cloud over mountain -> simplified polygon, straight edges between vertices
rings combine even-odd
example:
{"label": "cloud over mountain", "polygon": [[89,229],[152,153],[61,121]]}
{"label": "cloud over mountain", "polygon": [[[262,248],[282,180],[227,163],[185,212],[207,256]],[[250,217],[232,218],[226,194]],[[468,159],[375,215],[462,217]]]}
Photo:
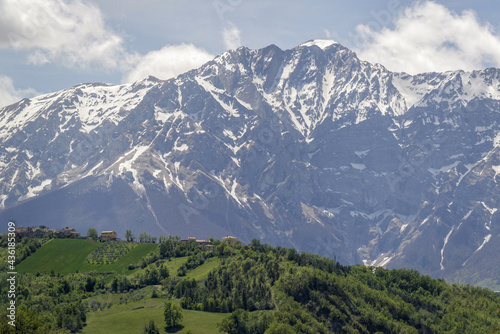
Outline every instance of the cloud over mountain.
{"label": "cloud over mountain", "polygon": [[473,70],[491,66],[500,67],[500,35],[489,24],[480,22],[474,12],[469,10],[458,14],[448,9],[443,5],[432,2],[420,2],[402,11],[400,15],[393,17],[393,28],[385,27],[378,31],[369,25],[357,25],[357,31],[360,43],[357,50],[361,58],[373,62],[377,62],[395,71],[402,71],[413,74],[425,72],[453,70]]}
{"label": "cloud over mountain", "polygon": [[138,56],[138,61],[134,64],[130,72],[125,75],[124,82],[133,82],[144,78],[150,75],[166,80],[197,67],[215,57],[202,49],[190,44],[182,44],[178,45],[166,46],[158,50],[150,52],[143,56]]}
{"label": "cloud over mountain", "polygon": [[40,0],[34,1],[21,0],[17,1],[1,1],[0,6],[0,30],[4,33],[0,34],[0,47],[28,51],[28,63],[37,65],[51,63],[57,63],[69,67],[84,67],[91,64],[98,65],[108,68],[116,68],[119,64],[118,59],[123,58],[123,38],[111,30],[107,25],[99,8],[94,4],[77,0],[67,2],[59,0]]}
{"label": "cloud over mountain", "polygon": [[0,106],[5,106],[11,104],[20,100],[25,97],[32,97],[39,94],[37,91],[31,88],[23,89],[19,89],[15,88],[13,81],[10,77],[6,76],[0,75]]}

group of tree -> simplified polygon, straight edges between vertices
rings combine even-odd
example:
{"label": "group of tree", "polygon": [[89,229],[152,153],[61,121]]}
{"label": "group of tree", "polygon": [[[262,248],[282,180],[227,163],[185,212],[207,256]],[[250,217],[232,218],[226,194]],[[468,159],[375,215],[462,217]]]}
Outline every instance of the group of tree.
{"label": "group of tree", "polygon": [[[181,327],[181,323],[183,319],[182,309],[179,305],[172,301],[169,301],[164,304],[163,312],[165,324],[165,330],[168,331]],[[153,320],[148,321],[145,325],[143,333],[146,334],[160,334],[160,331],[156,324]]]}
{"label": "group of tree", "polygon": [[[139,236],[139,242],[142,243],[156,243],[156,242],[158,238],[150,235],[145,232],[142,232]],[[125,240],[129,242],[132,242],[137,239],[136,238],[130,229],[127,229],[125,233]]]}
{"label": "group of tree", "polygon": [[139,236],[139,242],[144,243],[156,243],[157,237],[152,237],[152,236],[147,234],[146,232],[142,232]]}
{"label": "group of tree", "polygon": [[163,265],[158,266],[154,265],[136,274],[131,278],[123,275],[119,275],[113,278],[111,282],[111,291],[116,292],[127,291],[132,288],[133,289],[137,289],[145,287],[151,285],[156,285],[160,284],[165,280],[169,278],[170,274],[168,268]]}
{"label": "group of tree", "polygon": [[[83,304],[83,299],[106,290],[105,274],[89,273],[75,273],[62,276],[58,275],[44,274],[18,274],[16,284],[16,327],[3,327],[4,321],[0,324],[0,333],[75,333],[81,331],[85,324],[87,311]],[[7,287],[0,285],[1,289],[0,302],[4,311],[0,312],[1,319],[7,319],[4,305],[9,302],[7,298]],[[3,272],[0,276],[3,282],[7,277]]]}
{"label": "group of tree", "polygon": [[135,245],[132,243],[117,241],[107,241],[109,242],[102,243],[98,246],[94,248],[92,252],[87,256],[86,261],[91,264],[108,264],[112,263],[121,257],[129,252]]}
{"label": "group of tree", "polygon": [[[42,239],[32,238],[20,238],[15,243],[15,260],[12,260],[12,258],[9,258],[10,253],[7,251],[0,252],[0,271],[11,271],[6,269],[9,264],[17,265],[29,256],[37,251],[43,244]],[[0,238],[0,249],[7,249],[8,245],[8,240],[5,236],[5,238]]]}
{"label": "group of tree", "polygon": [[[237,310],[219,324],[219,329],[226,333],[418,333],[488,333],[500,322],[495,311],[498,305],[497,294],[487,289],[446,283],[442,280],[436,280],[412,270],[390,270],[360,266],[342,266],[334,261],[309,254],[277,248],[266,250],[267,246],[259,246],[256,242],[254,247],[243,248],[222,266],[212,272],[211,276],[217,276],[224,272],[223,268],[232,266],[231,274],[248,271],[247,282],[263,280],[269,284],[273,296],[269,307],[272,311],[252,311],[256,309],[266,309],[249,302],[253,296],[252,288],[255,284],[241,283],[245,276],[238,277],[238,283],[245,287],[247,302],[232,300]],[[223,282],[209,277],[203,284],[208,284],[208,290],[218,290]],[[277,270],[273,272],[273,261],[278,263]],[[223,292],[219,290],[212,298]]]}
{"label": "group of tree", "polygon": [[[179,299],[182,308],[213,312],[232,312],[230,316],[219,324],[219,330],[228,333],[427,333],[478,333],[490,331],[500,322],[495,313],[498,302],[496,294],[487,289],[451,284],[422,275],[413,270],[391,270],[361,266],[343,266],[334,260],[285,248],[262,245],[254,239],[249,246],[218,244],[215,252],[208,256],[218,256],[222,258],[221,265],[214,269],[201,281],[182,279],[166,288],[171,297]],[[195,267],[207,254],[201,251],[191,255],[186,263],[192,263]]]}

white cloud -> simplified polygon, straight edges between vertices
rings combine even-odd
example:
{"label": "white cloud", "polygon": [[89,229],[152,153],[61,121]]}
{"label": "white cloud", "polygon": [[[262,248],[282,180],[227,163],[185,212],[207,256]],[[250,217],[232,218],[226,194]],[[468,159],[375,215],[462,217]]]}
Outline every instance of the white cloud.
{"label": "white cloud", "polygon": [[0,0],[0,48],[13,48],[17,50],[25,50],[29,52],[28,61],[32,64],[58,63],[68,67],[84,67],[91,64],[95,64],[108,68],[116,68],[120,66],[120,59],[127,56],[123,51],[123,39],[106,27],[100,8],[90,3],[80,0],[72,0],[68,1],[58,0]]}
{"label": "white cloud", "polygon": [[143,79],[149,75],[153,75],[162,79],[167,79],[199,66],[214,57],[205,51],[192,45],[167,46],[159,50],[142,55],[125,51],[122,38],[107,27],[103,15],[97,6],[89,2],[81,0],[0,0],[0,48],[11,48],[28,51],[28,63],[35,65],[54,63],[73,68],[84,68],[90,66],[95,66],[109,70],[123,71],[125,83]]}
{"label": "white cloud", "polygon": [[11,104],[17,102],[23,98],[27,98],[35,96],[40,94],[31,88],[25,89],[15,89],[12,79],[6,76],[0,75],[0,108]]}
{"label": "white cloud", "polygon": [[123,81],[128,83],[143,79],[148,76],[152,75],[160,79],[168,79],[195,68],[214,58],[214,56],[205,51],[190,44],[180,44],[182,45],[166,46],[159,50],[150,52],[144,56],[140,57],[134,67],[125,77]]}
{"label": "white cloud", "polygon": [[373,62],[379,62],[391,70],[407,72],[413,74],[423,72],[454,70],[461,69],[466,70],[479,69],[490,66],[500,67],[500,37],[490,25],[481,23],[472,10],[464,11],[460,15],[451,11],[442,5],[432,2],[417,3],[410,7],[394,19],[394,30],[386,27],[377,32],[368,25],[358,25],[357,30],[361,43],[357,49],[360,58]]}
{"label": "white cloud", "polygon": [[236,25],[229,21],[226,21],[226,25],[223,30],[222,33],[223,37],[224,45],[226,49],[236,49],[241,46],[242,46],[241,37],[241,32]]}
{"label": "white cloud", "polygon": [[[170,78],[201,65],[215,56],[190,44],[167,46],[159,50],[150,52],[145,55],[128,52],[124,49],[124,39],[112,31],[106,24],[100,8],[85,0],[0,0],[0,48],[9,48],[28,52],[28,63],[35,65],[53,63],[72,68],[96,67],[110,70],[121,71],[124,75],[123,82],[132,82],[152,75],[162,79]],[[9,88],[3,92],[2,101],[14,102],[20,96],[10,81],[3,77],[2,85]],[[238,29],[229,31],[228,39],[234,43],[239,40]]]}

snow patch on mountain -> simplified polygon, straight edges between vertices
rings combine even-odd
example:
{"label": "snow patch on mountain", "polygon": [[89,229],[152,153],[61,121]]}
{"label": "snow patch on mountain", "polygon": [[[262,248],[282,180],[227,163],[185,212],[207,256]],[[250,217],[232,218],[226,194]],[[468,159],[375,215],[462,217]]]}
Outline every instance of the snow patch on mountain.
{"label": "snow patch on mountain", "polygon": [[498,131],[494,139],[494,146],[497,147],[495,146],[500,146],[500,131]]}
{"label": "snow patch on mountain", "polygon": [[466,265],[470,258],[482,249],[491,239],[492,235],[490,234],[489,234],[485,236],[482,243],[473,253],[464,263],[463,261],[462,267]]}
{"label": "snow patch on mountain", "polygon": [[394,73],[392,80],[392,83],[399,92],[403,97],[406,103],[406,108],[409,109],[412,107],[417,105],[420,100],[428,93],[435,88],[435,84],[433,85],[429,80],[425,80],[422,75],[412,76],[405,73]]}
{"label": "snow patch on mountain", "polygon": [[[464,72],[461,77],[463,86],[464,100],[469,101],[475,98],[485,98],[497,100],[500,100],[500,70],[490,69],[489,70],[468,72]],[[496,76],[491,77],[491,71],[498,71]]]}
{"label": "snow patch on mountain", "polygon": [[441,270],[444,270],[445,268],[443,264],[444,260],[444,251],[447,244],[451,235],[454,231],[455,230],[455,226],[454,224],[446,236],[443,241],[443,246],[441,249],[440,254],[441,252],[441,257],[440,266]]}
{"label": "snow patch on mountain", "polygon": [[317,46],[324,50],[333,45],[339,44],[333,40],[329,40],[315,39],[316,40],[311,40],[306,42],[299,45],[299,47],[303,46],[308,47],[313,46]]}
{"label": "snow patch on mountain", "polygon": [[36,196],[43,191],[46,187],[49,188],[51,188],[47,186],[50,186],[52,182],[51,178],[43,181],[37,186],[28,186],[28,193],[25,195],[20,197],[20,201],[22,201]]}

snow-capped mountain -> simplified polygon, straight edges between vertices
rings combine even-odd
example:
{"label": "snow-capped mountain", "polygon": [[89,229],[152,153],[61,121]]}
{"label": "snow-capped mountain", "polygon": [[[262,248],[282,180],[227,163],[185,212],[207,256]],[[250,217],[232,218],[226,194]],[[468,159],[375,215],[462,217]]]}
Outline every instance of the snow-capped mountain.
{"label": "snow-capped mountain", "polygon": [[500,69],[466,72],[426,73],[413,76],[394,72],[358,59],[355,53],[332,41],[309,41],[287,51],[272,45],[256,51],[243,47],[223,54],[199,68],[164,82],[152,77],[131,85],[83,84],[61,91],[21,101],[0,110],[0,219],[15,219],[19,225],[71,226],[85,232],[88,227],[116,230],[122,237],[126,229],[141,233],[205,237],[233,235],[246,242],[253,238],[337,258],[340,262],[413,268],[429,274],[475,284],[500,286],[498,251],[500,238],[499,200],[500,148]]}

